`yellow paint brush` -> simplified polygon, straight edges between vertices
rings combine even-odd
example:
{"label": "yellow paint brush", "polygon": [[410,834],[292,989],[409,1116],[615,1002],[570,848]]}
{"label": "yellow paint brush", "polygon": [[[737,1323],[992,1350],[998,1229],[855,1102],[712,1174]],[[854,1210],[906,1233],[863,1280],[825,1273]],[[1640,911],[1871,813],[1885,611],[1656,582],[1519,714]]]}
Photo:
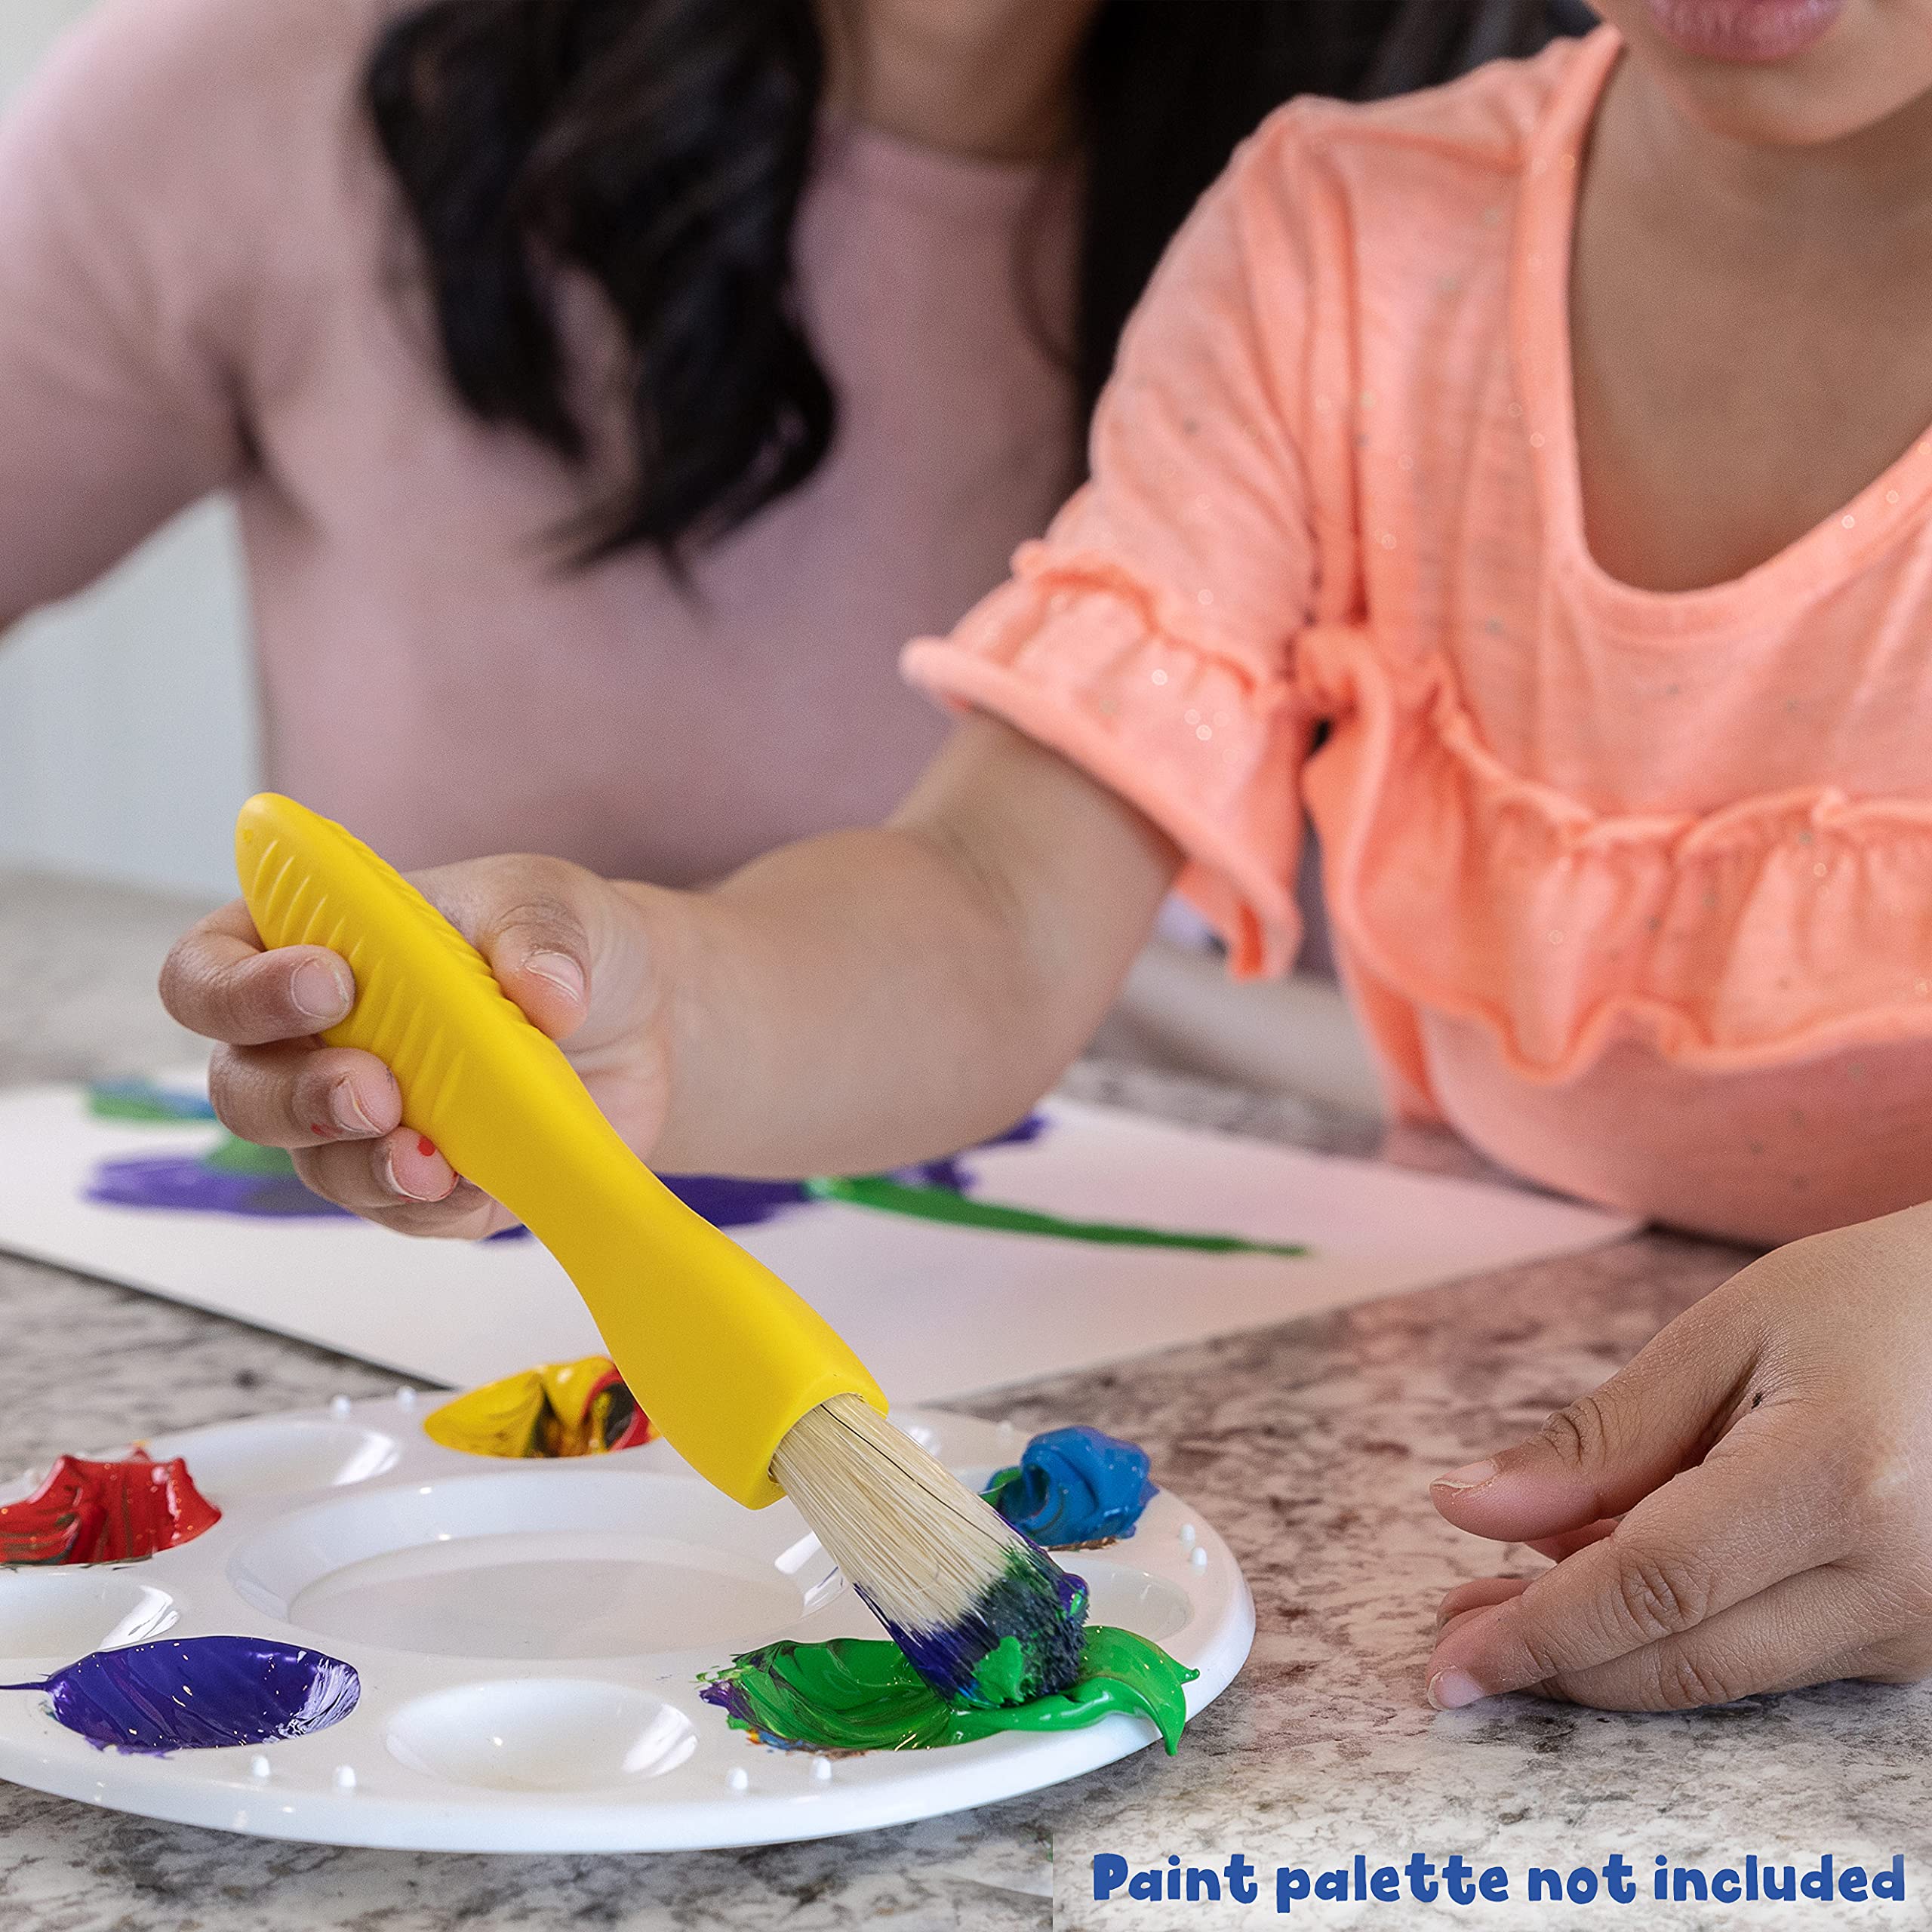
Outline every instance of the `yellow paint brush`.
{"label": "yellow paint brush", "polygon": [[243,808],[236,831],[237,868],[246,903],[266,946],[321,945],[346,958],[355,978],[355,1005],[324,1040],[374,1054],[395,1075],[407,1127],[430,1138],[457,1172],[511,1210],[556,1257],[583,1297],[623,1378],[658,1429],[700,1475],[741,1503],[755,1509],[786,1493],[915,1666],[943,1696],[998,1705],[1065,1688],[1078,1670],[1084,1592],[1045,1555],[885,1419],[885,1397],[852,1351],[801,1297],[663,1186],[604,1117],[560,1049],[503,994],[482,957],[412,885],[346,830],[288,798],[263,793]]}

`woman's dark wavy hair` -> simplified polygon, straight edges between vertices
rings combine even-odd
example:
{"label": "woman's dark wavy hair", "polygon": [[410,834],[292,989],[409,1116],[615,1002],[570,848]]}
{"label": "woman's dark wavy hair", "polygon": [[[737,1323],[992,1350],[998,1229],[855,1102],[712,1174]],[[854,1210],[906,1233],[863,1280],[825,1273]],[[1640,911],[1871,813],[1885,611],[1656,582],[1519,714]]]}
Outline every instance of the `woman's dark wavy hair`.
{"label": "woman's dark wavy hair", "polygon": [[[590,440],[574,408],[551,275],[562,264],[585,272],[608,297],[629,347],[628,481],[570,534],[585,561],[648,546],[674,567],[808,478],[831,446],[836,401],[798,313],[792,252],[793,225],[811,167],[826,63],[813,0],[433,0],[401,16],[379,41],[366,73],[367,106],[420,239],[448,377],[466,408],[485,422],[517,427],[570,461],[584,462]],[[1549,35],[1549,0],[1103,0],[1079,60],[1077,106],[1084,186],[1073,373],[1085,408],[1103,383],[1121,328],[1169,237],[1243,135],[1294,93],[1387,94],[1440,79],[1492,54],[1529,51]]]}

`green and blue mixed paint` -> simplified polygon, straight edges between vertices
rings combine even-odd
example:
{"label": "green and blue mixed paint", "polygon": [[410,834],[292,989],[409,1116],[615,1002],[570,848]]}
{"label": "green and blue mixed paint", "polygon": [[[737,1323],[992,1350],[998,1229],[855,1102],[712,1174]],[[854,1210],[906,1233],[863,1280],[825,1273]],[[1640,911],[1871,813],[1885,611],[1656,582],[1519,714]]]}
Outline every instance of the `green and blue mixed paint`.
{"label": "green and blue mixed paint", "polygon": [[1096,1626],[1085,1631],[1077,1673],[1069,1689],[997,1707],[938,1695],[894,1645],[878,1640],[841,1639],[814,1644],[783,1641],[748,1653],[706,1679],[700,1696],[724,1711],[730,1724],[774,1748],[829,1752],[925,1749],[965,1743],[1008,1730],[1058,1731],[1084,1727],[1121,1712],[1147,1718],[1156,1726],[1170,1754],[1176,1750],[1186,1715],[1185,1685],[1198,1674],[1180,1665],[1150,1641],[1115,1627]]}

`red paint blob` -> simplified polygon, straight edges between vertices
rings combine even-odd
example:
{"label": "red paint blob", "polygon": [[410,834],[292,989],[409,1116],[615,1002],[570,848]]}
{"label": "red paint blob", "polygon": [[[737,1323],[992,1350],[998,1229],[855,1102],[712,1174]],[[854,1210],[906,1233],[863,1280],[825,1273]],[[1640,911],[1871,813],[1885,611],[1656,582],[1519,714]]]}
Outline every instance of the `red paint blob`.
{"label": "red paint blob", "polygon": [[219,1521],[220,1512],[198,1492],[180,1459],[157,1463],[138,1451],[125,1461],[103,1462],[63,1455],[32,1497],[0,1507],[0,1564],[61,1565],[128,1561],[145,1558],[195,1539]]}
{"label": "red paint blob", "polygon": [[434,1144],[427,1137],[419,1135],[417,1143],[417,1151],[424,1158],[433,1157],[437,1151]]}
{"label": "red paint blob", "polygon": [[588,1414],[595,1417],[607,1452],[631,1448],[651,1440],[656,1433],[648,1417],[614,1364],[608,1374],[600,1377],[595,1385],[587,1408]]}

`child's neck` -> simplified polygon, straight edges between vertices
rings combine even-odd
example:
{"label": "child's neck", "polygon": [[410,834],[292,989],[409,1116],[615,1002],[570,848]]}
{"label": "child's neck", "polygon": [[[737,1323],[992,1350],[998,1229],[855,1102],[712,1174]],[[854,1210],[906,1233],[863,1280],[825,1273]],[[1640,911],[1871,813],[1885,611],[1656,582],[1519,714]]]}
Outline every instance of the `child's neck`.
{"label": "child's neck", "polygon": [[1932,94],[1921,97],[1894,115],[1842,140],[1815,146],[1780,146],[1739,140],[1701,125],[1675,105],[1653,78],[1626,59],[1610,82],[1598,119],[1597,141],[1621,142],[1631,183],[1672,223],[1702,223],[1728,229],[1743,220],[1775,223],[1782,232],[1861,257],[1871,242],[1932,214]]}
{"label": "child's neck", "polygon": [[1823,149],[1750,148],[1687,122],[1627,58],[1612,77],[1597,116],[1582,181],[1571,278],[1572,352],[1586,526],[1592,554],[1611,575],[1654,590],[1681,590],[1729,580],[1770,557],[1844,506],[1932,424],[1932,361],[1924,318],[1932,312],[1932,101],[1923,100],[1857,137]]}

